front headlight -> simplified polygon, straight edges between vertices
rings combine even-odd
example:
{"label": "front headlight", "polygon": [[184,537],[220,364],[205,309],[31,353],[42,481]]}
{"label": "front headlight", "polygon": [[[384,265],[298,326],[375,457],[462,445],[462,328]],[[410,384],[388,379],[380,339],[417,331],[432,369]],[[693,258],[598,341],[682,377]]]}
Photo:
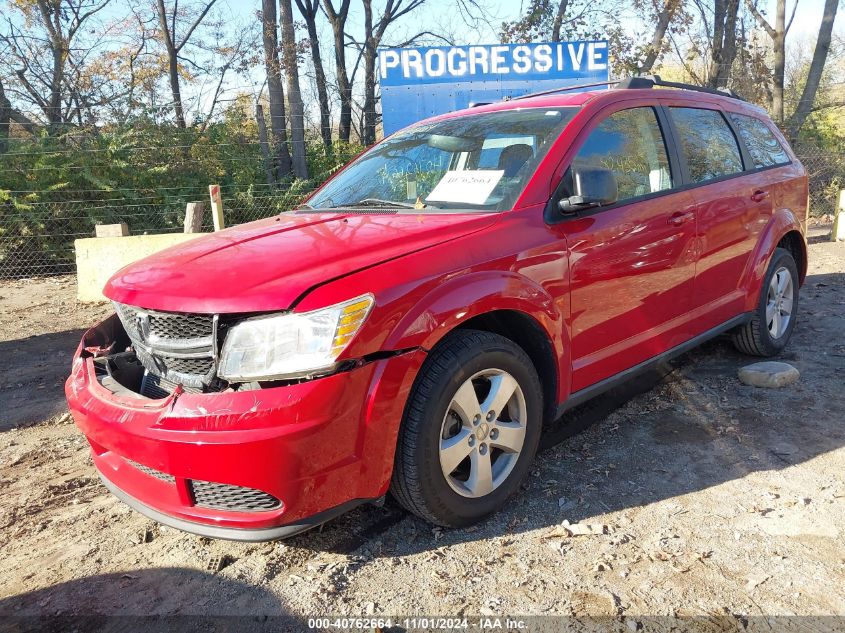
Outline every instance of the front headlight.
{"label": "front headlight", "polygon": [[364,322],[374,302],[374,298],[368,294],[330,307],[306,313],[290,313],[258,317],[245,320],[232,327],[225,339],[218,368],[218,376],[231,382],[279,379],[307,375],[314,372],[331,368],[339,356],[352,340]]}

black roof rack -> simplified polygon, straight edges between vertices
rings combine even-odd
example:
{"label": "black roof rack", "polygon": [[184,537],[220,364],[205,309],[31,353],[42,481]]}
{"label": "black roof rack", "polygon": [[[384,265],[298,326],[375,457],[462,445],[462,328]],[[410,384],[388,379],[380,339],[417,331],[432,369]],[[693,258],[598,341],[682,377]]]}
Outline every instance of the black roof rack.
{"label": "black roof rack", "polygon": [[713,88],[698,86],[691,84],[662,80],[659,75],[632,76],[626,79],[576,85],[527,94],[511,98],[517,100],[569,91],[602,86],[616,85],[616,89],[650,89],[656,86],[682,89],[718,95],[743,100],[739,95],[727,88]]}
{"label": "black roof rack", "polygon": [[612,80],[614,81],[599,82],[595,83],[581,84],[543,91],[531,93],[510,98],[512,100],[517,100],[558,93],[561,92],[573,90],[617,84],[621,82],[620,80]]}
{"label": "black roof rack", "polygon": [[647,89],[655,86],[675,88],[683,89],[729,97],[741,100],[744,100],[732,90],[728,88],[712,88],[699,86],[680,82],[666,81],[662,79],[659,75],[646,75],[630,77],[618,82],[617,89]]}

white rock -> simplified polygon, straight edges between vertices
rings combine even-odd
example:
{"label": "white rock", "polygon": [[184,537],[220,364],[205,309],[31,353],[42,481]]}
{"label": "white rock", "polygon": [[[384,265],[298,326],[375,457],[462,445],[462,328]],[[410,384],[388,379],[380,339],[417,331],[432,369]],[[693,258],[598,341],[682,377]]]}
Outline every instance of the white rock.
{"label": "white rock", "polygon": [[799,379],[800,375],[799,371],[794,367],[786,363],[773,361],[766,361],[752,364],[741,368],[738,373],[740,381],[747,385],[758,387],[771,388],[779,388],[794,383]]}

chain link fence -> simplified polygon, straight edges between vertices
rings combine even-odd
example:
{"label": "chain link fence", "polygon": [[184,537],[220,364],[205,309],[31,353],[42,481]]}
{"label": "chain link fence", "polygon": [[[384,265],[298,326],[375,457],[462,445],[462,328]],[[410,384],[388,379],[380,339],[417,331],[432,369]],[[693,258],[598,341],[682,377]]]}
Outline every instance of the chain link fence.
{"label": "chain link fence", "polygon": [[[28,195],[36,192],[18,192],[0,189],[0,218],[0,279],[75,273],[74,239],[94,236],[95,225],[127,222],[131,234],[178,232],[183,231],[186,203],[208,200],[207,183],[197,183],[196,187],[169,188],[165,187],[99,190],[51,191],[37,192],[36,201],[28,202]],[[317,185],[313,182],[303,185],[274,186],[263,184],[256,184],[245,187],[230,185],[222,187],[226,225],[232,225],[272,216],[296,206]],[[845,186],[845,153],[837,154],[814,149],[807,149],[797,152],[810,178],[810,215],[816,217],[835,213],[839,192]],[[206,213],[204,230],[211,230],[211,213]]]}
{"label": "chain link fence", "polygon": [[798,148],[796,152],[805,168],[808,176],[810,197],[809,212],[810,217],[818,218],[836,213],[840,191],[845,189],[845,153],[828,152],[817,148],[810,148],[806,149]]}
{"label": "chain link fence", "polygon": [[[126,195],[114,195],[97,199],[71,199],[80,192],[63,192],[59,195],[41,195],[47,200],[31,203],[16,203],[12,209],[0,214],[0,278],[20,278],[74,273],[75,269],[74,240],[81,238],[94,237],[96,225],[126,222],[132,235],[175,232],[183,232],[186,206],[188,202],[204,201],[205,209],[203,231],[212,231],[208,186],[201,186],[194,192],[183,190],[177,193],[148,192],[133,190]],[[225,219],[227,226],[273,216],[295,207],[314,187],[279,187],[256,185],[245,191],[222,187]]]}

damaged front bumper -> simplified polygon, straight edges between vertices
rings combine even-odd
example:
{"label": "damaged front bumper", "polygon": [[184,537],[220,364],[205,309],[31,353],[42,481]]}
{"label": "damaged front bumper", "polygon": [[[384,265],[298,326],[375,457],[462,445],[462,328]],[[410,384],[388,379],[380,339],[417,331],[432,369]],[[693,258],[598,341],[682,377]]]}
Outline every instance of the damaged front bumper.
{"label": "damaged front bumper", "polygon": [[94,464],[110,489],[121,499],[155,520],[183,530],[215,538],[256,541],[285,537],[323,522],[362,501],[380,498],[387,492],[392,468],[395,445],[405,400],[425,355],[422,350],[413,350],[361,364],[349,370],[300,383],[252,390],[189,394],[178,388],[162,399],[147,398],[115,386],[98,368],[104,356],[114,355],[114,317],[86,333],[74,359],[72,372],[64,388],[74,421],[90,442]]}

